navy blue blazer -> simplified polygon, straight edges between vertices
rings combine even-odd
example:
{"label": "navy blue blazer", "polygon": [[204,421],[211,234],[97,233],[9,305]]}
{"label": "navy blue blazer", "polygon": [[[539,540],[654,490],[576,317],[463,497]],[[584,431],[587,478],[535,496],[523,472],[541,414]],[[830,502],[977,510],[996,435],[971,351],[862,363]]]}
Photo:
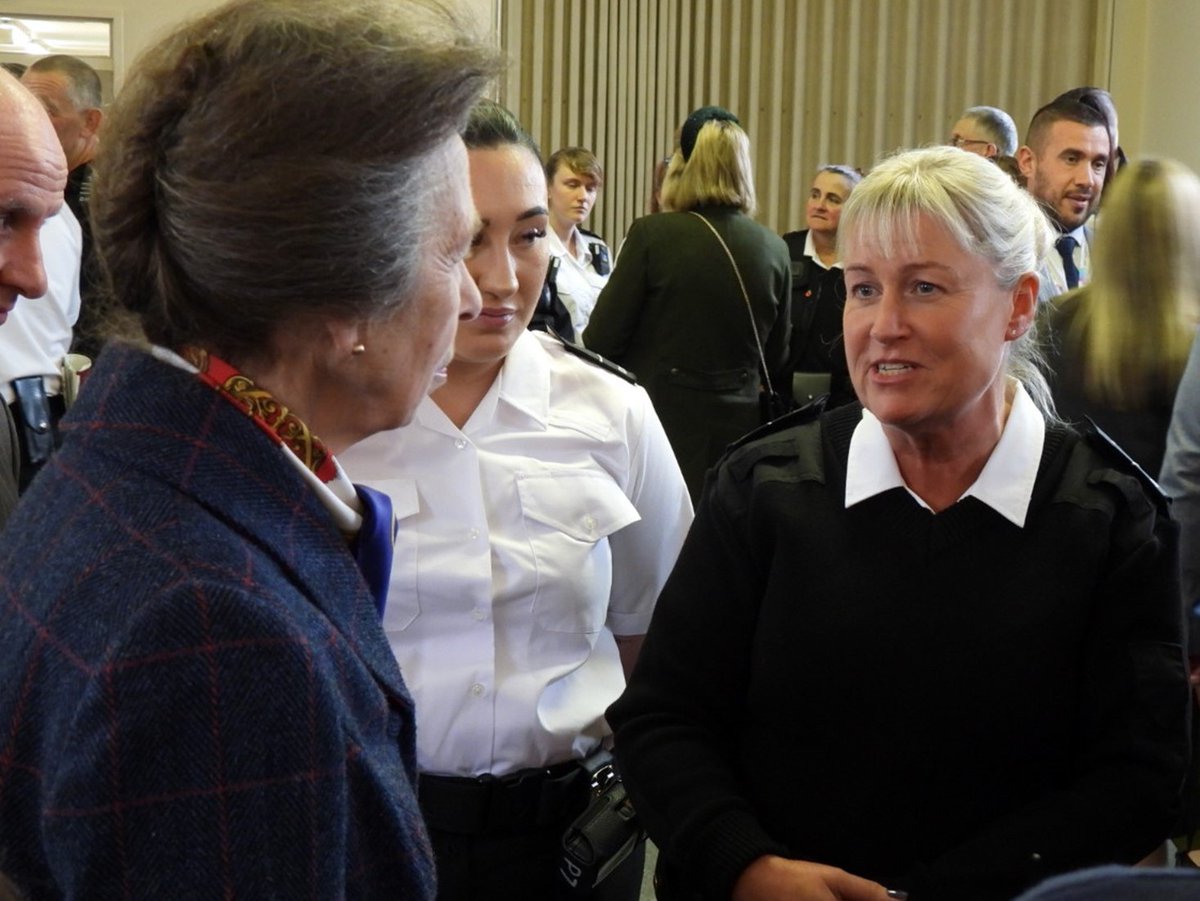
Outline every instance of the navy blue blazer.
{"label": "navy blue blazer", "polygon": [[1200,873],[1191,868],[1152,869],[1106,866],[1081,871],[1053,878],[1021,895],[1016,901],[1193,901],[1200,896]]}
{"label": "navy blue blazer", "polygon": [[292,466],[251,421],[198,379],[127,345],[107,349],[64,425],[64,444],[23,498],[0,541],[0,868],[33,898],[433,898],[432,855],[415,797],[414,720],[411,701],[378,620],[371,596],[330,516]]}

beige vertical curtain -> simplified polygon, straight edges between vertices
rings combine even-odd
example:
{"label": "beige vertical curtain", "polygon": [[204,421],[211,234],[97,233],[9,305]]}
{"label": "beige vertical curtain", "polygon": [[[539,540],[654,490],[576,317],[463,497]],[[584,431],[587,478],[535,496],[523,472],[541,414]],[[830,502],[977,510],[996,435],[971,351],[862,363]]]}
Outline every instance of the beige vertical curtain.
{"label": "beige vertical curtain", "polygon": [[982,103],[1007,109],[1022,132],[1035,109],[1065,89],[1085,84],[1108,86],[1113,0],[500,0],[500,40],[512,63],[500,87],[500,100],[517,114],[547,154],[564,145],[584,145],[596,152],[606,170],[606,186],[590,225],[616,245],[634,218],[646,214],[654,163],[672,151],[674,131],[693,108],[708,104],[724,105],[739,116],[752,141],[760,221],[779,232],[802,227],[804,199],[815,168],[822,163],[847,163],[867,170],[878,157],[896,149],[944,141],[961,110]]}

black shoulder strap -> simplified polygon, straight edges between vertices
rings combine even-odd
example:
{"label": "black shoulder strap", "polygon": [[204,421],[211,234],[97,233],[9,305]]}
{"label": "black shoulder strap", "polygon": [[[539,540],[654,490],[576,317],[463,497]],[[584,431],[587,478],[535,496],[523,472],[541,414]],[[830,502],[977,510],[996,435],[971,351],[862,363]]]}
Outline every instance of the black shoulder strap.
{"label": "black shoulder strap", "polygon": [[591,350],[573,343],[567,340],[552,328],[547,328],[545,332],[558,341],[566,352],[602,369],[632,384],[637,384],[637,378],[633,373],[616,363]]}
{"label": "black shoulder strap", "polygon": [[1098,453],[1113,469],[1136,478],[1142,486],[1147,496],[1164,515],[1169,513],[1169,498],[1156,481],[1089,417],[1085,417],[1085,424],[1080,427],[1080,431],[1088,445]]}
{"label": "black shoulder strap", "polygon": [[576,337],[570,313],[566,306],[559,296],[556,281],[561,259],[552,255],[549,260],[547,273],[536,308],[528,326],[528,330],[552,332],[561,340],[572,341]]}
{"label": "black shoulder strap", "polygon": [[829,395],[823,394],[808,403],[769,422],[752,430],[728,446],[725,454],[751,442],[791,427],[815,420],[823,413]]}
{"label": "black shoulder strap", "polygon": [[766,459],[790,458],[789,470],[792,476],[799,479],[824,481],[825,476],[820,431],[811,427],[821,418],[825,399],[822,397],[749,433],[727,448],[714,470],[723,466],[736,481],[744,481]]}

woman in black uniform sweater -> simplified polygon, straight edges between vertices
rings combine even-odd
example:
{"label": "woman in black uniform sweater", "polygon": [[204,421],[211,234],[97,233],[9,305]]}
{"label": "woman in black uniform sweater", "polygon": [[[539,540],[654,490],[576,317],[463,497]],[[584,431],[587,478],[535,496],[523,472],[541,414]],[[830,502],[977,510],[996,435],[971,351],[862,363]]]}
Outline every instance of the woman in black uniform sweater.
{"label": "woman in black uniform sweater", "polygon": [[1032,363],[1038,266],[1052,239],[1033,201],[990,162],[951,147],[906,152],[881,164],[856,189],[842,214],[841,235],[848,294],[843,323],[849,370],[861,402],[814,416],[803,410],[731,448],[710,481],[680,559],[662,594],[631,684],[608,714],[630,792],[660,853],[661,898],[883,900],[886,886],[916,901],[1005,901],[1046,876],[1101,862],[1136,862],[1164,839],[1173,824],[1187,759],[1188,687],[1183,655],[1176,533],[1161,497],[1100,436],[1077,432],[1054,418],[1045,381]]}
{"label": "woman in black uniform sweater", "polygon": [[846,293],[841,260],[837,250],[837,237],[842,207],[863,175],[846,165],[824,165],[816,172],[806,204],[806,229],[783,234],[791,260],[792,282],[792,307],[791,368],[797,377],[793,379],[796,401],[806,403],[817,393],[830,392],[827,408],[855,400],[847,371],[842,336],[842,314]]}

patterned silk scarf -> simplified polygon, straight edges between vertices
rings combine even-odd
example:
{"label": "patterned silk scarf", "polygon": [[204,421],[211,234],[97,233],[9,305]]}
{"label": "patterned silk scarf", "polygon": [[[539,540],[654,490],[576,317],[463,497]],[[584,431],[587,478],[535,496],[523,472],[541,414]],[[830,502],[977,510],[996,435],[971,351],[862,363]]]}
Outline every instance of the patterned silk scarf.
{"label": "patterned silk scarf", "polygon": [[285,446],[322,482],[329,482],[338,475],[333,456],[324,445],[298,417],[266,391],[225,361],[200,348],[187,347],[180,354],[198,370],[199,377],[247,415],[275,444]]}
{"label": "patterned silk scarf", "polygon": [[[198,370],[199,378],[244,413],[277,445],[286,448],[322,483],[329,483],[339,477],[339,469],[333,455],[308,426],[272,395],[225,361],[200,348],[186,347],[180,355]],[[344,533],[352,553],[374,598],[380,618],[385,607],[390,576],[396,527],[390,497],[366,486],[353,485],[359,504],[362,521],[359,530]]]}

